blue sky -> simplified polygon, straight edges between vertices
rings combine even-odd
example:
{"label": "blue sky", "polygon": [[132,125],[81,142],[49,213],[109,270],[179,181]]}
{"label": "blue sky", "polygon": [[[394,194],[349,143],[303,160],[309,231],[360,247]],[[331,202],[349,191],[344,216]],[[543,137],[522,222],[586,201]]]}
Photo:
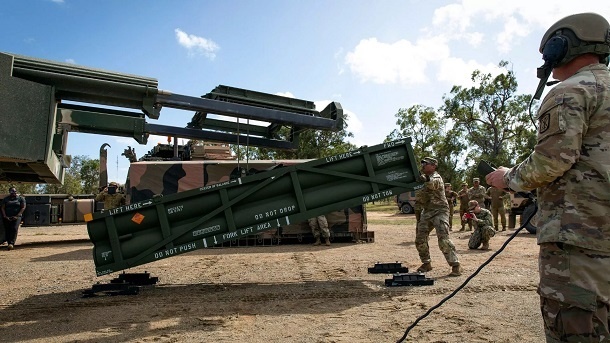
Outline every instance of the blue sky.
{"label": "blue sky", "polygon": [[[470,73],[476,69],[498,74],[498,63],[505,59],[516,74],[521,95],[534,93],[537,84],[536,69],[542,62],[538,49],[541,36],[552,23],[569,14],[592,11],[610,18],[610,1],[508,1],[314,0],[302,1],[282,0],[236,1],[156,0],[4,0],[0,9],[0,51],[112,71],[156,78],[161,89],[192,96],[204,95],[220,84],[315,101],[320,111],[329,101],[339,101],[351,118],[348,130],[354,133],[353,143],[359,146],[380,144],[395,127],[397,110],[417,104],[438,108],[453,85],[470,86]],[[124,182],[128,167],[128,160],[120,155],[127,146],[134,147],[138,158],[150,150],[155,143],[168,141],[166,137],[151,137],[147,146],[139,145],[134,140],[118,137],[73,133],[69,135],[68,154],[98,158],[99,146],[108,142],[109,180]],[[152,123],[184,127],[192,116],[192,112],[165,108],[159,120],[146,119]]]}

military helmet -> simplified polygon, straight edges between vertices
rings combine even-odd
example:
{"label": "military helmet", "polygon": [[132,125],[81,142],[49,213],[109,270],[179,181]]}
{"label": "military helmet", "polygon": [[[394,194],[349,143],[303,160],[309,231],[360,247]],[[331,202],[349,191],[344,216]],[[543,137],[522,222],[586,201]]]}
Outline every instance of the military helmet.
{"label": "military helmet", "polygon": [[420,161],[423,163],[431,164],[434,165],[438,165],[438,161],[434,158],[430,157],[425,157]]}
{"label": "military helmet", "polygon": [[110,182],[108,186],[111,187],[118,187],[118,183],[113,181],[114,182]]}
{"label": "military helmet", "polygon": [[468,210],[472,211],[473,210],[478,206],[479,206],[479,205],[478,201],[474,200],[470,200],[468,203]]}
{"label": "military helmet", "polygon": [[568,16],[558,21],[550,27],[543,36],[540,45],[539,50],[543,55],[543,59],[554,67],[560,66],[567,63],[579,55],[590,53],[600,55],[600,60],[607,64],[607,58],[610,53],[610,24],[605,18],[598,14],[594,13],[581,13]]}

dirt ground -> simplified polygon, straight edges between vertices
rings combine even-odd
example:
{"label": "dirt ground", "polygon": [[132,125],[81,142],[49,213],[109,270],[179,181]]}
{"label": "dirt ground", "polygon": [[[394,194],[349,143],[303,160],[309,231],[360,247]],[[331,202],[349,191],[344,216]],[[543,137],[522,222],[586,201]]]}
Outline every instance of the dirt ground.
{"label": "dirt ground", "polygon": [[[377,262],[401,262],[413,272],[420,264],[414,244],[414,220],[412,215],[369,212],[369,230],[375,232],[375,243],[334,243],[331,247],[303,245],[204,249],[151,263],[128,271],[133,273],[146,271],[159,278],[158,285],[145,287],[139,295],[82,297],[82,292],[98,282],[107,283],[118,274],[96,277],[85,226],[21,228],[16,250],[7,251],[5,246],[0,247],[0,342],[250,342],[259,343],[282,342],[396,342],[415,320],[453,291],[488,258],[493,254],[514,231],[502,232],[491,240],[491,251],[467,250],[468,232],[451,232],[465,273],[460,277],[446,277],[450,270],[438,248],[434,235],[430,242],[434,269],[425,276],[434,279],[434,285],[411,287],[385,287],[384,280],[392,275],[366,273]],[[534,236],[524,231],[463,289],[411,330],[405,342],[545,342],[536,291],[537,277],[537,248]]]}

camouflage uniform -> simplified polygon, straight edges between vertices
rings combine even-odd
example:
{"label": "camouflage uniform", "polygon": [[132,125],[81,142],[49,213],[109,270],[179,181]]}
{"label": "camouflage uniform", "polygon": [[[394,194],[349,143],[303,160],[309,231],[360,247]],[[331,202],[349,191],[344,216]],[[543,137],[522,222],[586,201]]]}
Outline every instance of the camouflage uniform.
{"label": "camouflage uniform", "polygon": [[98,201],[103,201],[104,203],[104,209],[106,210],[116,208],[122,206],[126,204],[125,198],[122,193],[109,194],[105,192],[102,192],[97,195],[95,200]]}
{"label": "camouflage uniform", "polygon": [[504,197],[507,193],[500,189],[493,187],[489,187],[487,191],[487,195],[490,200],[491,204],[491,211],[493,218],[493,222],[495,230],[497,231],[499,230],[498,221],[498,216],[499,214],[502,227],[502,231],[506,231],[506,213],[504,205]]}
{"label": "camouflage uniform", "polygon": [[424,184],[424,186],[420,192],[425,201],[422,203],[423,211],[420,220],[417,225],[415,244],[421,260],[424,263],[430,263],[431,261],[428,242],[430,233],[433,228],[436,228],[438,243],[440,249],[449,265],[454,266],[459,265],[459,262],[455,247],[449,237],[449,210],[444,190],[444,183],[442,177],[435,171]]}
{"label": "camouflage uniform", "polygon": [[485,203],[486,191],[485,187],[479,184],[478,187],[472,186],[468,191],[469,200],[476,200],[481,208],[485,208],[484,203]]}
{"label": "camouflage uniform", "polygon": [[457,199],[458,195],[455,191],[451,190],[445,190],[445,197],[446,197],[449,208],[449,228],[450,232],[452,230],[452,226],[454,213],[454,201]]}
{"label": "camouflage uniform", "polygon": [[420,191],[417,191],[415,197],[414,211],[415,213],[416,222],[417,224],[420,220],[421,216],[421,212],[423,211],[422,202],[423,202],[422,195]]}
{"label": "camouflage uniform", "polygon": [[539,212],[534,219],[538,228],[537,239],[540,246],[539,261],[540,284],[538,290],[548,341],[568,340],[573,341],[609,341],[610,277],[610,186],[610,73],[604,64],[593,64],[584,67],[549,91],[538,111],[538,129],[537,144],[528,158],[504,174],[506,184],[515,191],[526,191],[537,190]]}
{"label": "camouflage uniform", "polygon": [[[467,211],[468,209],[469,196],[468,195],[468,189],[464,189],[462,188],[458,193],[458,197],[460,206],[459,210],[460,218],[462,218]],[[460,231],[464,231],[466,222],[462,220],[461,223],[461,227]],[[468,220],[469,231],[472,231],[472,223]]]}
{"label": "camouflage uniform", "polygon": [[327,220],[325,216],[321,215],[313,218],[308,219],[308,222],[313,234],[315,239],[319,240],[321,236],[325,238],[330,238],[330,233]]}
{"label": "camouflage uniform", "polygon": [[[472,235],[481,235],[481,243],[484,245],[488,244],[491,237],[495,236],[495,231],[493,225],[492,217],[492,213],[488,209],[481,208],[480,212],[475,214],[477,218],[475,230]],[[473,249],[479,248],[478,247],[469,247]]]}

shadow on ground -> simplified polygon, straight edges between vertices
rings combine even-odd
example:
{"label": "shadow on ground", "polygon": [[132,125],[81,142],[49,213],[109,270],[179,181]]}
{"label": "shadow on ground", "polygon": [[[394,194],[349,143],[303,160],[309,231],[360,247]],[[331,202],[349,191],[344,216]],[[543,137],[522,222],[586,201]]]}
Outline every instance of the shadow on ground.
{"label": "shadow on ground", "polygon": [[[81,291],[64,292],[32,296],[22,301],[4,308],[0,312],[0,331],[5,342],[45,339],[51,341],[70,341],[86,332],[85,339],[78,338],[78,342],[98,342],[105,337],[117,341],[131,341],[154,335],[155,330],[165,337],[196,331],[208,331],[225,330],[232,318],[242,316],[336,313],[367,303],[387,301],[389,292],[383,288],[373,287],[364,281],[345,280],[296,283],[256,283],[169,285],[146,286],[139,295],[123,296],[99,296],[91,298],[81,298]],[[397,294],[408,295],[410,287],[402,287]],[[158,323],[165,323],[161,330]]]}

